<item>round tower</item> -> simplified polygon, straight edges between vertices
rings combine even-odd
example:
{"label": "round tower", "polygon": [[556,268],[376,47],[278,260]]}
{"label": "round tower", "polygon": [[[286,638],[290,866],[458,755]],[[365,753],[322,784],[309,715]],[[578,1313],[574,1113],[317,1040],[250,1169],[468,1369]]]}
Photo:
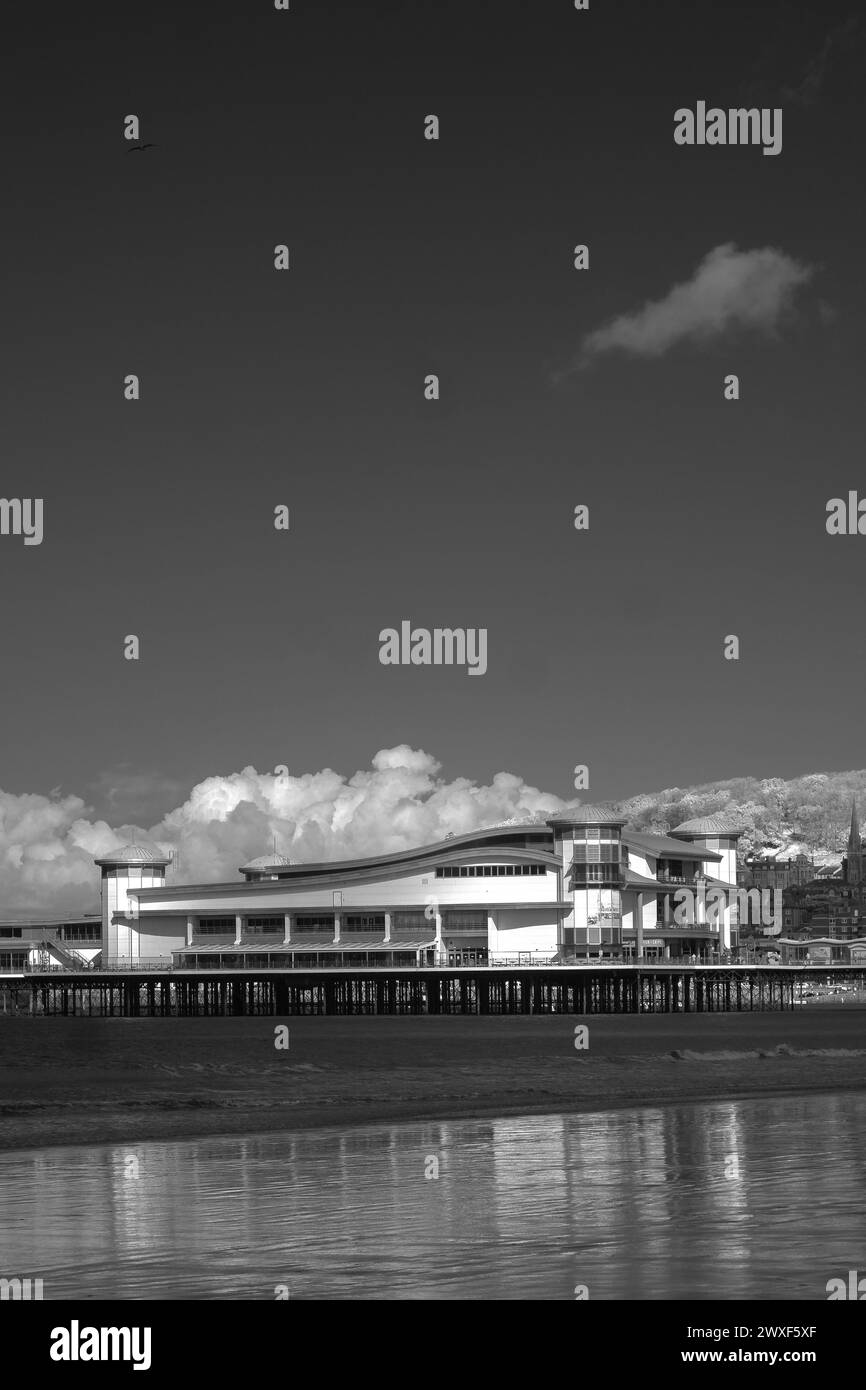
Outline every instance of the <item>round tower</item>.
{"label": "round tower", "polygon": [[140,889],[160,887],[164,884],[166,869],[171,860],[158,849],[129,844],[94,861],[101,871],[102,939],[102,966],[135,962],[140,956],[135,904],[129,902],[129,892],[134,893]]}

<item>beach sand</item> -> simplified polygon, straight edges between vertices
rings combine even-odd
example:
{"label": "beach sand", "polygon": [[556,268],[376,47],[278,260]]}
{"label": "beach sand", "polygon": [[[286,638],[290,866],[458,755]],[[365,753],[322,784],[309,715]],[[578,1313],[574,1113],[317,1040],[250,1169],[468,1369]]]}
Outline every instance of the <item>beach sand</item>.
{"label": "beach sand", "polygon": [[[786,1013],[624,1016],[265,1018],[185,1019],[111,1019],[0,1017],[0,1150],[74,1144],[123,1143],[441,1118],[596,1110],[614,1107],[816,1091],[866,1090],[866,1008],[830,1005]],[[288,1050],[275,1049],[275,1030],[281,1023],[290,1030]],[[576,1026],[588,1027],[588,1050],[574,1049]]]}

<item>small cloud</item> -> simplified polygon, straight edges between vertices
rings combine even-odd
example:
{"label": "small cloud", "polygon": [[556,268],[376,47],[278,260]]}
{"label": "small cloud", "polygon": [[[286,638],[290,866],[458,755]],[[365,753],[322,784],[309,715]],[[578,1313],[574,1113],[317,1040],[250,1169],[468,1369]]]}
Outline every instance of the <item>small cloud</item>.
{"label": "small cloud", "polygon": [[679,343],[713,340],[731,329],[743,328],[772,333],[791,306],[796,290],[809,281],[815,270],[772,247],[739,252],[733,243],[716,246],[699,265],[690,280],[673,287],[663,299],[648,302],[641,310],[620,316],[583,339],[581,366],[603,353],[617,350],[648,358],[659,357]]}
{"label": "small cloud", "polygon": [[820,50],[810,61],[802,79],[796,87],[783,86],[782,95],[784,99],[795,104],[810,106],[818,99],[826,77],[834,50],[843,49],[864,36],[864,29],[860,15],[852,14],[828,33]]}

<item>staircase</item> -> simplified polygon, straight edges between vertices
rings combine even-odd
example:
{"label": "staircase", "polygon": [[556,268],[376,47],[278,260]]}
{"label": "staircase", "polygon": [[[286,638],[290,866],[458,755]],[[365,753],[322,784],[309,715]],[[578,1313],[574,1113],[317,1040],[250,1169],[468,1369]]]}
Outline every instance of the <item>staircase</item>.
{"label": "staircase", "polygon": [[77,971],[85,968],[86,962],[78,953],[70,949],[57,939],[44,936],[42,940],[42,947],[50,953],[57,961],[68,969]]}

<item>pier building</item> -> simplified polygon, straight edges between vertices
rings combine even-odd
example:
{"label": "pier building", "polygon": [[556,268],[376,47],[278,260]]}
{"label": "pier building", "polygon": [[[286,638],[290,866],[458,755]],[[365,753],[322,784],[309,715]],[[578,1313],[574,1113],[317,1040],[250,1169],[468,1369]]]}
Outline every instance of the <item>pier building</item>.
{"label": "pier building", "polygon": [[[501,825],[456,836],[422,847],[351,860],[298,864],[275,852],[242,865],[236,883],[182,884],[165,878],[170,859],[159,850],[130,845],[96,861],[102,872],[103,966],[163,962],[195,968],[478,965],[563,964],[584,961],[718,961],[737,946],[736,897],[736,844],[741,829],[720,815],[686,822],[664,836],[631,832],[618,812],[605,806],[577,806],[539,822]],[[674,906],[685,890],[694,894],[695,910],[685,922]],[[706,911],[715,893],[716,914]]]}

